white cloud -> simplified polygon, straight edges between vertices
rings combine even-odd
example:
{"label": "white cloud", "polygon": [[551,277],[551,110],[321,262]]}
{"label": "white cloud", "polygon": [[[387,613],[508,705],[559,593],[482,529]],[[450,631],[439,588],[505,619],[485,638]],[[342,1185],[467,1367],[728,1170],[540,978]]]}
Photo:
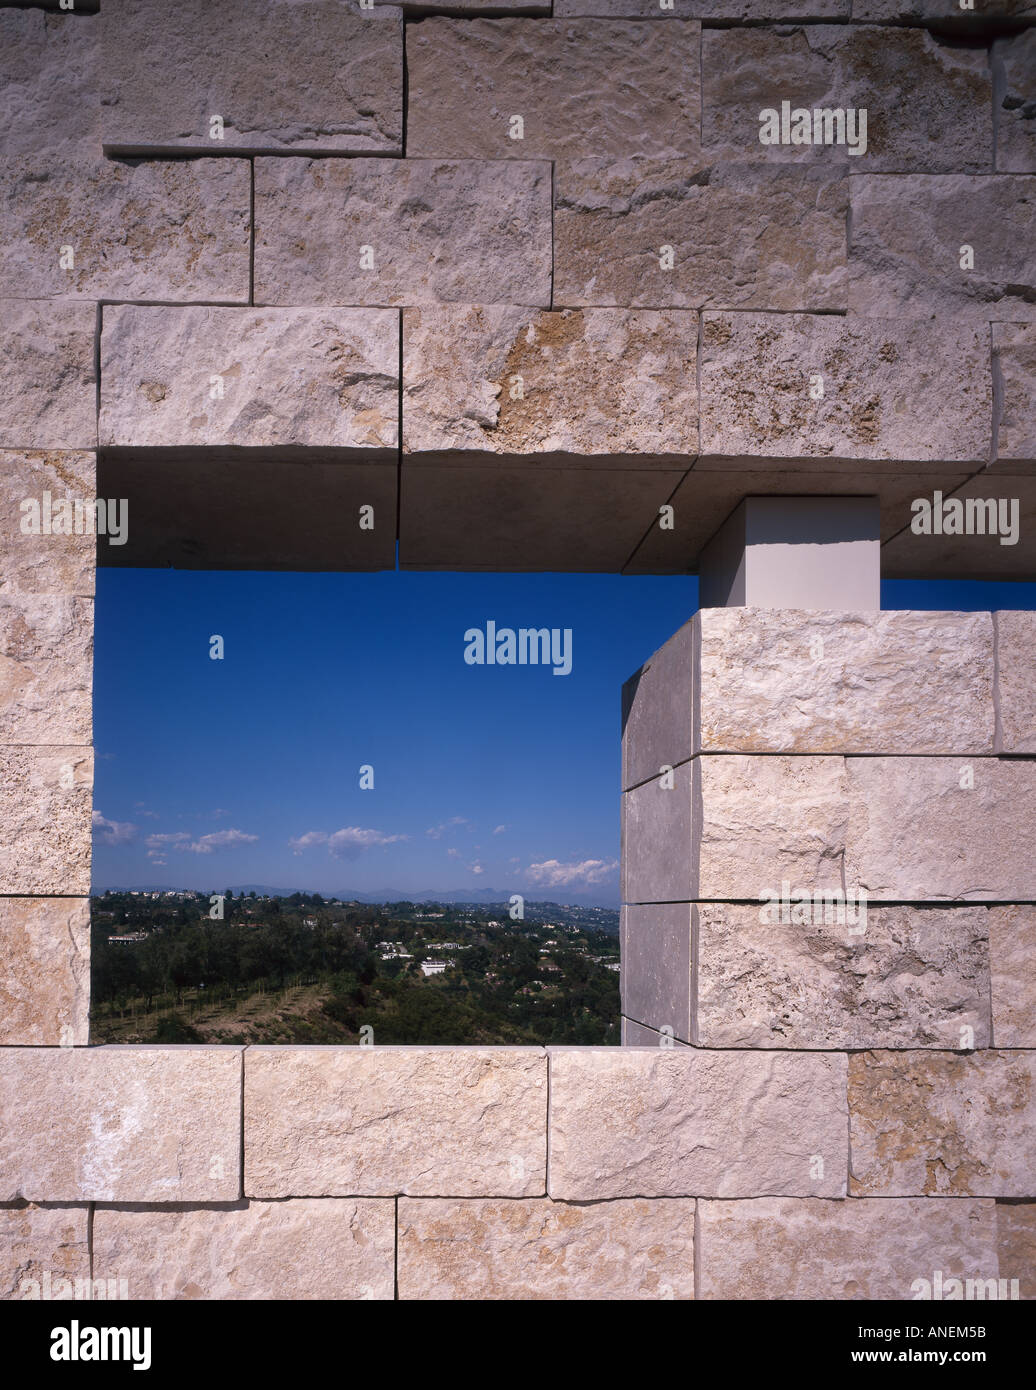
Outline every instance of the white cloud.
{"label": "white cloud", "polygon": [[137,831],[137,826],[133,823],[108,820],[99,811],[94,810],[92,818],[94,836],[103,844],[113,845],[128,844],[136,839]]}
{"label": "white cloud", "polygon": [[508,826],[501,824],[496,827],[492,832],[493,835],[498,835],[504,833],[508,828]]}
{"label": "white cloud", "polygon": [[461,857],[459,849],[454,848],[450,848],[446,850],[447,857],[458,859]]}
{"label": "white cloud", "polygon": [[464,817],[456,816],[446,821],[425,831],[427,836],[434,839],[440,839],[443,834],[456,827],[463,826],[467,826],[472,823]]}
{"label": "white cloud", "polygon": [[484,873],[484,870],[480,863],[476,862],[468,867],[470,872],[476,875],[480,875]]}
{"label": "white cloud", "polygon": [[336,832],[310,831],[288,841],[296,855],[313,846],[326,844],[330,855],[336,858],[356,858],[364,849],[384,846],[408,839],[404,834],[391,835],[372,829],[353,826],[340,829]]}
{"label": "white cloud", "polygon": [[155,857],[168,849],[199,854],[209,854],[218,848],[226,848],[257,841],[259,837],[236,829],[230,829],[209,834],[196,839],[186,832],[160,833],[149,835],[145,841],[149,859],[160,863]]}
{"label": "white cloud", "polygon": [[576,863],[563,864],[555,859],[529,865],[527,872],[533,882],[552,887],[567,886],[575,883],[596,884],[606,879],[618,869],[618,861],[586,860]]}
{"label": "white cloud", "polygon": [[327,833],[322,831],[311,831],[305,833],[301,836],[290,839],[289,844],[296,855],[300,854],[303,850],[321,844],[326,844],[328,839]]}

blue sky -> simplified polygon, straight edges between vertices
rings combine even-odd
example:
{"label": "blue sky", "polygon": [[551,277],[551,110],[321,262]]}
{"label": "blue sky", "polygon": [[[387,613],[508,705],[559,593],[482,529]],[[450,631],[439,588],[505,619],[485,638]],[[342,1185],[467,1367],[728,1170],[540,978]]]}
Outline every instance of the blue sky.
{"label": "blue sky", "polygon": [[[498,890],[556,901],[618,902],[620,685],[697,609],[697,581],[689,577],[535,574],[284,574],[101,569],[98,574],[95,685],[94,887],[168,885],[215,891],[245,882],[324,892]],[[572,629],[573,670],[555,677],[550,666],[466,665],[464,633],[493,619],[500,626]],[[972,609],[1036,606],[1036,584],[886,582],[882,606]],[[213,634],[224,637],[224,660],[209,658]],[[373,766],[374,789],[359,788],[362,765]]]}

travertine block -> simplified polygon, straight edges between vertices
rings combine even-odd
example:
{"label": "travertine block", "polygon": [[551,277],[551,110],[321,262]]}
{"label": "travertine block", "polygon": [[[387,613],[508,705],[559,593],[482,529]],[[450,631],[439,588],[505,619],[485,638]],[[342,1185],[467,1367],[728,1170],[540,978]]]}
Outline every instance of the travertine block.
{"label": "travertine block", "polygon": [[84,1046],[88,1043],[90,927],[89,899],[1,897],[0,902],[0,956],[4,962],[0,977],[0,1046]]}
{"label": "travertine block", "polygon": [[0,1301],[10,1300],[41,1299],[45,1286],[50,1298],[73,1299],[77,1280],[83,1292],[90,1277],[90,1257],[88,1231],[89,1207],[28,1205],[0,1208]]}
{"label": "travertine block", "polygon": [[[0,894],[30,895],[39,894],[87,895],[90,890],[90,854],[93,753],[89,747],[0,747],[0,885]],[[41,1193],[41,1199],[58,1200],[54,1193]]]}
{"label": "travertine block", "polygon": [[547,162],[408,159],[367,159],[352,161],[261,159],[255,163],[256,232],[254,297],[258,303],[375,305],[428,304],[450,301],[547,305],[550,301],[551,251],[551,172]]}
{"label": "travertine block", "polygon": [[687,1041],[691,1036],[691,991],[692,907],[686,903],[664,903],[647,906],[624,906],[621,910],[622,954],[621,986],[623,1015],[658,1030],[668,1028],[671,1038]]}
{"label": "travertine block", "polygon": [[846,760],[851,805],[848,850],[845,867],[846,882],[852,889],[863,888],[871,898],[904,901],[954,900],[1023,901],[1036,899],[1036,762],[982,759],[969,763],[957,758],[850,758]]}
{"label": "travertine block", "polygon": [[694,1200],[634,1199],[572,1205],[543,1198],[522,1200],[401,1198],[399,1205],[399,1298],[423,1300],[613,1300],[694,1299]]}
{"label": "travertine block", "polygon": [[[1004,175],[986,177],[947,174],[899,177],[864,175],[851,180],[851,241],[849,259],[849,310],[853,314],[882,318],[944,316],[957,322],[1003,321],[1032,322],[1036,317],[1036,249],[1029,233],[1036,194],[1036,178]],[[975,253],[972,268],[961,268],[969,261],[965,246]],[[963,131],[970,128],[951,119],[948,124]],[[938,335],[949,328],[939,324]]]}
{"label": "travertine block", "polygon": [[0,1051],[0,1105],[6,1121],[0,1133],[0,1192],[6,1200],[145,1202],[213,1202],[237,1200],[240,1195],[240,1121],[241,1049],[229,1047],[165,1047],[121,1045],[96,1048],[13,1048]]}
{"label": "travertine block", "polygon": [[812,753],[992,753],[994,736],[993,625],[990,613],[886,611],[853,613],[736,607],[703,609],[695,620],[700,626],[700,731],[694,751]]}
{"label": "travertine block", "polygon": [[0,595],[55,594],[93,595],[96,541],[93,534],[30,534],[21,532],[22,519],[30,515],[20,504],[34,501],[39,506],[42,529],[44,494],[49,492],[53,499],[67,496],[84,501],[96,497],[95,462],[93,453],[0,450],[0,515],[7,519],[3,535],[3,564],[0,568]]}
{"label": "travertine block", "polygon": [[693,793],[694,763],[687,762],[674,766],[672,771],[656,775],[623,795],[621,804],[622,868],[621,896],[624,903],[686,902],[695,896]]}
{"label": "travertine block", "polygon": [[845,1193],[847,1147],[845,1087],[846,1059],[839,1055],[699,1051],[676,1047],[653,1051],[591,1048],[550,1048],[551,1084],[549,1195],[558,1200],[585,1201],[615,1197],[705,1196],[732,1197],[768,1194],[839,1196]]}
{"label": "travertine block", "polygon": [[997,637],[997,687],[1003,753],[1036,753],[1036,614],[1028,611],[1002,610],[995,614]]}
{"label": "travertine block", "polygon": [[[993,44],[991,54],[995,102],[994,118],[996,131],[996,167],[999,172],[1036,173],[1036,28],[1029,28],[1010,37],[998,39]],[[1036,18],[1036,7],[1029,1],[1029,13]]]}
{"label": "travertine block", "polygon": [[71,14],[46,15],[39,9],[1,8],[0,13],[0,159],[28,155],[38,161],[63,153],[87,158],[100,157],[100,115],[98,77],[99,21]]}
{"label": "travertine block", "polygon": [[250,1197],[373,1195],[531,1196],[544,1191],[547,1078],[545,1053],[535,1048],[463,1048],[397,1047],[320,1048],[261,1047],[247,1050],[245,1068],[245,1193]]}
{"label": "travertine block", "polygon": [[[985,51],[953,46],[920,29],[874,29],[867,26],[820,25],[781,31],[772,27],[711,29],[702,34],[703,109],[702,152],[707,160],[821,160],[860,171],[989,173],[992,169],[991,81]],[[845,143],[819,143],[829,134],[814,115],[809,142],[791,143],[791,110],[844,111],[866,109],[866,149],[860,140],[854,155],[847,140],[857,132],[848,123]],[[787,142],[763,144],[759,136],[766,128],[759,115],[765,110],[780,112],[788,101]]]}
{"label": "travertine block", "polygon": [[408,109],[407,153],[418,156],[541,159],[571,158],[589,153],[621,157],[641,154],[659,158],[698,153],[700,140],[699,23],[672,20],[666,29],[624,21],[469,18],[431,18],[407,28]]}
{"label": "travertine block", "polygon": [[972,12],[948,8],[946,0],[852,0],[852,18],[858,22],[890,22],[905,21],[912,24],[935,23],[946,27],[949,19],[955,27],[968,28],[972,26],[980,28],[993,19],[1022,19],[1036,15],[1036,6],[1032,0],[982,0]]}
{"label": "travertine block", "polygon": [[399,370],[399,314],[391,310],[194,308],[116,306],[104,308],[101,354],[102,385],[99,430],[103,446],[300,446],[361,449],[393,449],[397,446]]}
{"label": "travertine block", "polygon": [[12,299],[0,301],[0,447],[36,449],[92,449],[97,441],[94,345],[97,312],[92,304],[80,303],[32,302]]}
{"label": "travertine block", "polygon": [[[703,904],[697,907],[697,1028],[695,1039],[701,1046],[778,1048],[959,1047],[966,1026],[976,1047],[990,1046],[990,949],[986,908],[925,909],[909,907],[870,908],[861,920],[853,903],[839,926],[835,909],[799,924],[761,919],[761,913],[773,908],[730,904]],[[803,907],[792,902],[789,916]]]}
{"label": "travertine block", "polygon": [[219,1209],[97,1208],[93,1220],[94,1277],[125,1280],[130,1299],[167,1300],[386,1300],[394,1297],[395,1215],[393,1200],[354,1200],[329,1198],[245,1203]]}
{"label": "travertine block", "polygon": [[624,790],[658,776],[665,765],[674,766],[689,759],[693,752],[693,719],[695,688],[697,625],[701,618],[697,615],[679,629],[622,687],[622,786]]}
{"label": "travertine block", "polygon": [[57,745],[89,744],[92,740],[93,630],[93,603],[91,599],[34,595],[0,595],[0,744]]}
{"label": "travertine block", "polygon": [[1000,1279],[1019,1280],[1018,1295],[1021,1300],[1036,1300],[1036,1203],[1019,1203],[999,1202],[996,1207],[997,1230]]}
{"label": "travertine block", "polygon": [[546,453],[586,456],[696,455],[698,446],[696,365],[697,315],[680,311],[600,309],[547,312],[507,306],[449,306],[403,311],[403,451],[409,455],[460,450],[519,456]]}
{"label": "travertine block", "polygon": [[999,1048],[1036,1048],[1036,907],[1030,903],[990,908],[989,921],[993,1042]]}
{"label": "travertine block", "polygon": [[983,1051],[967,1054],[908,1052],[866,1052],[850,1055],[848,1088],[850,1116],[851,1194],[859,1196],[989,1196],[1030,1197],[1036,1192],[1033,1158],[1036,1142],[1036,1052]]}
{"label": "travertine block", "polygon": [[840,310],[846,306],[848,180],[828,168],[723,163],[706,170],[699,159],[659,160],[585,157],[558,163],[555,172],[555,305],[636,305],[771,310]]}
{"label": "travertine block", "polygon": [[775,21],[849,17],[851,0],[767,0],[763,3],[759,0],[674,0],[673,9],[662,10],[658,0],[554,0],[553,14],[558,17],[577,16],[603,16],[619,18],[658,19],[686,18],[741,21],[765,19]]}
{"label": "travertine block", "polygon": [[[988,334],[976,327],[941,325],[937,336],[925,322],[848,320],[831,316],[708,313],[703,316],[701,359],[701,454],[730,468],[732,459],[751,461],[764,455],[827,468],[863,460],[886,460],[900,470],[906,463],[940,465],[947,461],[986,462],[993,409]],[[823,396],[814,400],[819,374]]]}
{"label": "travertine block", "polygon": [[0,162],[0,296],[33,299],[48,298],[247,302],[249,293],[250,173],[246,159],[223,159],[154,162],[84,161],[65,156],[43,161],[29,156]]}
{"label": "travertine block", "polygon": [[999,410],[995,423],[993,471],[1009,473],[1036,471],[1036,325],[993,323],[992,328],[994,381],[999,389]]}
{"label": "travertine block", "polygon": [[766,1196],[749,1201],[699,1203],[700,1297],[715,1300],[828,1300],[835,1299],[910,1300],[922,1293],[915,1280],[933,1281],[936,1269],[946,1278],[997,1279],[996,1208],[992,1201],[911,1199],[899,1200],[829,1201]]}

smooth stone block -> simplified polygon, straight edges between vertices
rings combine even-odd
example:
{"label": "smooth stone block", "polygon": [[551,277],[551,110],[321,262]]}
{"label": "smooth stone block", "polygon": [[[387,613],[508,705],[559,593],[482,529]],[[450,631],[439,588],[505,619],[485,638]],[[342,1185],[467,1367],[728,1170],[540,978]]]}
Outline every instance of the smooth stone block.
{"label": "smooth stone block", "polygon": [[686,902],[645,906],[628,905],[621,908],[622,951],[622,1014],[657,1031],[667,1027],[670,1039],[689,1041],[691,1036],[692,984],[692,906]]}
{"label": "smooth stone block", "polygon": [[47,15],[39,8],[1,8],[0,13],[0,160],[24,155],[40,162],[59,153],[93,159],[100,156],[99,53],[99,20],[65,13]]}
{"label": "smooth stone block", "polygon": [[[87,746],[0,747],[0,874],[0,894],[29,895],[40,894],[87,895],[90,891],[91,813],[93,766],[93,750]],[[59,1200],[54,1193],[43,1193],[40,1200]]]}
{"label": "smooth stone block", "polygon": [[622,788],[626,790],[658,776],[665,765],[675,766],[688,760],[693,754],[693,722],[696,698],[696,641],[700,613],[686,623],[625,682],[622,688]]}
{"label": "smooth stone block", "polygon": [[672,772],[656,776],[623,794],[621,806],[621,893],[623,903],[684,903],[695,896],[693,783],[694,763],[686,762],[675,767]]}
{"label": "smooth stone block", "polygon": [[998,391],[999,411],[994,421],[994,459],[990,471],[1010,473],[1036,471],[1036,325],[994,323],[992,327],[994,384]]}
{"label": "smooth stone block", "polygon": [[45,1289],[51,1298],[73,1299],[77,1282],[84,1291],[90,1281],[89,1210],[87,1206],[23,1206],[0,1206],[0,1301],[19,1301],[42,1298]]}
{"label": "smooth stone block", "polygon": [[1036,753],[1036,614],[1030,611],[1001,610],[994,615],[997,646],[997,685],[1002,751],[1009,754]]}
{"label": "smooth stone block", "polygon": [[621,1043],[623,1047],[639,1048],[648,1047],[657,1048],[682,1047],[687,1048],[689,1044],[657,1031],[626,1017],[621,1018]]}
{"label": "smooth stone block", "polygon": [[[1036,173],[1036,28],[1028,28],[1009,37],[996,39],[992,45],[991,58],[995,95],[996,167],[998,172]],[[1029,14],[1036,18],[1036,4],[1028,6]]]}
{"label": "smooth stone block", "polygon": [[[882,576],[902,578],[1029,581],[1036,572],[1036,472],[1018,472],[1002,467],[988,469],[955,486],[923,478],[903,512],[904,529],[882,546]],[[916,514],[913,510],[916,499],[924,499],[930,508],[939,502],[934,491],[942,491],[942,507],[951,499],[966,527],[950,533],[915,534],[910,528]],[[996,517],[996,530],[990,523]]]}
{"label": "smooth stone block", "polygon": [[18,449],[93,449],[97,441],[96,406],[97,384],[94,365],[96,309],[87,303],[33,302],[13,299],[0,301],[0,447]]}
{"label": "smooth stone block", "polygon": [[1036,906],[1031,904],[992,907],[989,912],[991,995],[993,1042],[997,1048],[1036,1048]]}
{"label": "smooth stone block", "polygon": [[36,595],[0,595],[0,744],[57,745],[84,745],[92,742],[93,632],[93,603],[91,599]]}
{"label": "smooth stone block", "polygon": [[0,952],[4,961],[0,977],[0,1047],[85,1046],[89,1040],[90,944],[90,908],[89,899],[0,897]]}
{"label": "smooth stone block", "polygon": [[19,519],[16,525],[9,526],[4,539],[4,562],[0,570],[0,595],[90,595],[94,594],[96,538],[91,534],[30,534],[21,532],[21,518],[31,514],[21,509],[23,502],[32,501],[40,508],[41,528],[45,493],[50,492],[52,499],[68,497],[86,502],[96,497],[95,460],[94,453],[63,451],[22,451],[0,450],[0,515]]}

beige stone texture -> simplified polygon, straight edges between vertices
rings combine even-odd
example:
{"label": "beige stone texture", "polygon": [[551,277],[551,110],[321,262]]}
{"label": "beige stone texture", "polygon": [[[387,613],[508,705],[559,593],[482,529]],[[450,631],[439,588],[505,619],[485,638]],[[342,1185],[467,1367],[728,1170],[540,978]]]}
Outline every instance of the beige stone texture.
{"label": "beige stone texture", "polygon": [[94,353],[96,309],[87,303],[32,302],[12,299],[0,301],[0,446],[18,449],[93,449],[97,441]]}
{"label": "beige stone texture", "polygon": [[93,159],[100,156],[100,114],[98,81],[99,25],[96,19],[65,13],[47,15],[39,8],[0,8],[0,160],[27,154],[38,160],[62,153]]}
{"label": "beige stone texture", "polygon": [[744,1051],[710,1052],[687,1048],[613,1049],[551,1048],[549,1196],[558,1200],[587,1201],[618,1197],[710,1196],[741,1197],[762,1194],[844,1196],[847,1164],[846,1059],[839,1055]]}
{"label": "beige stone texture", "polygon": [[912,1199],[827,1201],[766,1196],[749,1201],[699,1203],[700,1298],[715,1300],[911,1300],[921,1292],[913,1286],[919,1278],[933,1282],[935,1270],[942,1270],[946,1278],[997,1278],[996,1209],[993,1201]]}
{"label": "beige stone texture", "polygon": [[1019,610],[1002,610],[995,614],[998,665],[997,682],[1002,749],[1006,753],[1036,753],[1036,613]]}
{"label": "beige stone texture", "polygon": [[0,866],[0,894],[28,895],[41,894],[87,895],[90,890],[91,817],[93,754],[89,746],[0,746]]}
{"label": "beige stone texture", "polygon": [[697,314],[668,310],[591,309],[544,312],[516,306],[446,306],[408,309],[403,312],[403,451],[409,456],[462,450],[519,456],[548,453],[582,456],[696,455],[698,447],[697,396]]}
{"label": "beige stone texture", "polygon": [[[639,305],[743,310],[844,311],[846,301],[848,179],[828,168],[723,163],[707,169],[699,159],[659,160],[586,157],[557,163],[555,170],[554,304],[559,305]],[[672,248],[672,268],[663,268],[664,247]]]}
{"label": "beige stone texture", "polygon": [[764,5],[758,0],[675,0],[672,10],[661,10],[659,0],[554,0],[554,17],[583,16],[671,20],[675,17],[708,20],[758,20],[763,17],[771,21],[849,18],[851,0],[766,0]]}
{"label": "beige stone texture", "polygon": [[850,1194],[863,1197],[944,1196],[1032,1197],[1036,1192],[1036,1051],[986,1051],[955,1055],[951,1053],[874,1051],[857,1053],[849,1057]]}
{"label": "beige stone texture", "polygon": [[[407,160],[367,158],[359,160],[258,159],[255,164],[255,301],[261,304],[420,305],[451,301],[549,305],[551,269],[551,170],[545,161],[419,160],[408,155]],[[373,254],[372,269],[360,268],[364,246]]]}
{"label": "beige stone texture", "polygon": [[1018,1280],[1018,1295],[1021,1300],[1036,1300],[1036,1203],[1013,1203],[999,1202],[996,1209],[999,1263],[999,1277],[1009,1281]]}
{"label": "beige stone texture", "polygon": [[534,1196],[544,1192],[547,1079],[546,1055],[538,1048],[474,1047],[281,1047],[250,1047],[245,1056],[245,1194],[250,1197],[363,1195]]}
{"label": "beige stone texture", "polygon": [[[996,911],[978,907],[934,909],[901,906],[870,908],[861,919],[854,901],[839,926],[835,908],[828,914],[814,908],[814,922],[782,923],[779,907],[705,903],[697,906],[696,1005],[696,1043],[719,1048],[778,1048],[959,1047],[963,1028],[970,1028],[974,1047],[990,1047],[990,966],[989,917]],[[793,901],[787,915],[803,908]]]}
{"label": "beige stone texture", "polygon": [[114,306],[105,308],[101,344],[101,405],[98,429],[103,446],[305,446],[313,448],[394,449],[397,444],[399,397],[399,314],[389,309],[265,309]]}
{"label": "beige stone texture", "polygon": [[22,451],[0,450],[0,549],[4,555],[0,571],[0,596],[48,594],[90,596],[94,593],[96,540],[93,534],[30,534],[21,532],[22,519],[31,520],[31,512],[22,510],[22,502],[35,501],[40,510],[41,525],[46,491],[54,499],[68,497],[86,502],[96,497],[95,462],[94,453],[63,451]]}
{"label": "beige stone texture", "polygon": [[40,1206],[30,1205],[0,1206],[0,1301],[42,1300],[45,1290],[50,1299],[72,1300],[78,1280],[82,1292],[90,1278],[90,1259],[88,1229],[89,1211],[86,1206]]}
{"label": "beige stone texture", "polygon": [[999,1048],[1036,1048],[1036,904],[1002,905],[989,910],[989,921],[993,1043]]}
{"label": "beige stone texture", "polygon": [[0,1195],[4,1200],[142,1202],[215,1202],[236,1200],[240,1197],[241,1091],[241,1051],[232,1047],[171,1047],[118,1045],[93,1048],[10,1048],[0,1051],[0,1108],[6,1120],[0,1135]]}
{"label": "beige stone texture", "polygon": [[[429,18],[407,28],[408,85],[407,156],[560,159],[588,153],[624,157],[641,154],[658,158],[698,154],[700,138],[699,48],[702,34],[699,23],[672,19],[666,29],[625,21],[506,18]],[[523,118],[522,138],[515,138],[514,116]]]}
{"label": "beige stone texture", "polygon": [[521,1200],[401,1198],[399,1205],[399,1298],[405,1300],[688,1300],[694,1298],[694,1200],[638,1199],[572,1204],[542,1198]]}
{"label": "beige stone texture", "polygon": [[394,1297],[395,1213],[393,1200],[328,1198],[244,1203],[218,1208],[195,1209],[139,1206],[129,1209],[98,1206],[93,1225],[94,1278],[125,1280],[131,1300],[390,1300]]}
{"label": "beige stone texture", "polygon": [[[995,39],[990,56],[994,83],[996,142],[996,167],[999,172],[1036,173],[1036,28],[1031,27],[1008,37]],[[1036,18],[1036,6],[1030,5],[1030,13]]]}
{"label": "beige stone texture", "polygon": [[995,421],[994,460],[990,469],[1007,473],[1036,471],[1036,325],[993,323],[992,328],[994,382],[998,390],[999,411]]}
{"label": "beige stone texture", "polygon": [[93,600],[45,595],[0,595],[0,744],[89,744],[92,738],[93,630]]}
{"label": "beige stone texture", "polygon": [[[858,460],[887,461],[898,472],[913,464],[941,465],[947,461],[985,462],[988,457],[993,402],[988,333],[975,327],[943,325],[935,338],[928,324],[893,319],[884,322],[805,315],[716,314],[703,315],[701,358],[701,453],[728,468],[733,460],[753,461],[760,456],[853,467]],[[823,399],[810,396],[816,374],[822,377]]]}
{"label": "beige stone texture", "polygon": [[84,1046],[89,1040],[90,949],[90,912],[89,899],[1,897],[0,902],[0,1019],[0,1046]]}

